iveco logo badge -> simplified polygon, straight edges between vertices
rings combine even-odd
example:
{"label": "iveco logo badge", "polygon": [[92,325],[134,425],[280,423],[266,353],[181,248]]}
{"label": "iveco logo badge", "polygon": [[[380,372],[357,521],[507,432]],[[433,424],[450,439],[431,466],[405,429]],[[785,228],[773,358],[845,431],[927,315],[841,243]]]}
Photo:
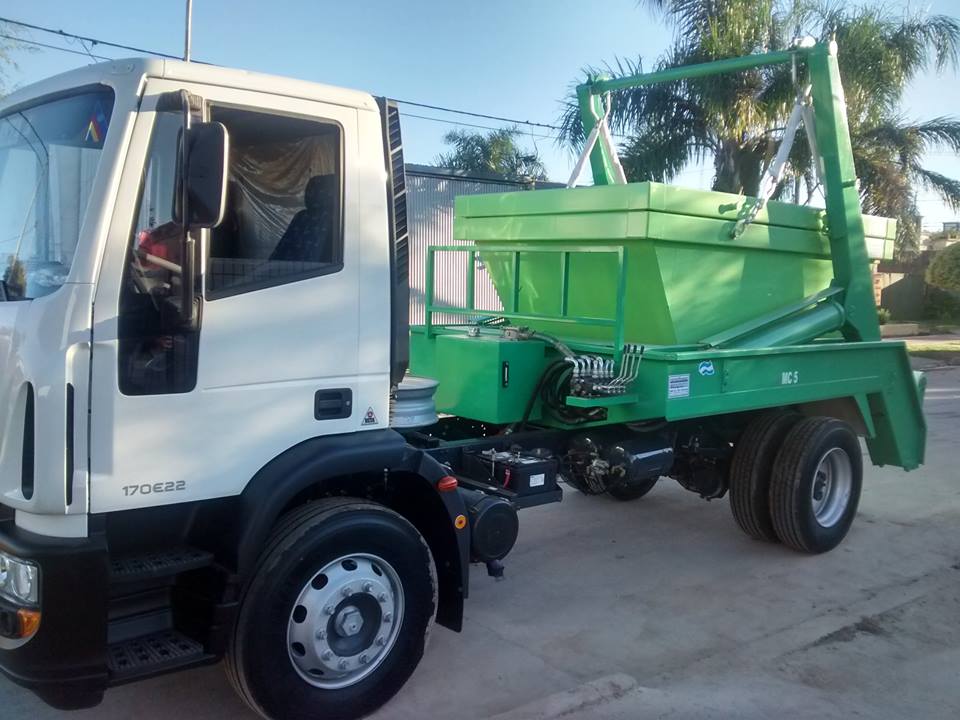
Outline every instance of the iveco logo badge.
{"label": "iveco logo badge", "polygon": [[715,368],[712,361],[707,360],[700,363],[698,367],[698,371],[701,376],[709,377],[715,375]]}

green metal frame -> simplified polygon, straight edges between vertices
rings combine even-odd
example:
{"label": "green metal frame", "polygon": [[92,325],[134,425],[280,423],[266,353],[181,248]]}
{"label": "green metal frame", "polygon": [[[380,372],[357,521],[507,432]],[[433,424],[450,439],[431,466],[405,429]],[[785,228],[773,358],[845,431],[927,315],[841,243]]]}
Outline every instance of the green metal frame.
{"label": "green metal frame", "polygon": [[[586,132],[592,131],[595,117],[602,117],[606,93],[624,88],[700,77],[789,62],[805,67],[811,85],[816,137],[821,156],[832,273],[828,288],[772,310],[768,306],[744,323],[742,315],[725,330],[681,342],[694,344],[647,345],[635,380],[625,395],[597,398],[569,396],[567,405],[606,408],[606,417],[595,424],[615,424],[657,419],[676,421],[790,405],[804,407],[808,412],[848,418],[863,430],[873,463],[915,468],[924,461],[926,427],[922,406],[925,379],[912,371],[904,343],[880,342],[868,252],[834,43],[616,79],[596,78],[577,89]],[[591,325],[615,330],[603,339],[560,337],[572,350],[622,358],[627,324],[628,257],[631,271],[644,267],[639,255],[631,255],[630,234],[609,224],[632,213],[658,215],[645,205],[633,206],[638,186],[630,186],[622,195],[614,190],[545,191],[539,202],[523,204],[521,213],[505,195],[475,200],[480,212],[465,220],[477,224],[489,215],[497,221],[472,238],[477,244],[430,247],[427,253],[426,326],[413,332],[411,370],[428,374],[447,371],[450,398],[443,411],[500,423],[517,421],[530,391],[536,386],[537,368],[556,358],[556,351],[544,337],[518,344],[487,327],[474,336],[433,320],[436,312],[473,317],[484,315],[537,324]],[[576,285],[571,302],[571,256],[581,253],[611,253],[617,257],[617,282],[607,282],[617,301],[594,306],[615,309],[611,317],[571,316],[570,306],[578,307]],[[713,209],[692,219],[674,209],[664,215],[681,230],[657,230],[670,242],[701,241],[705,246],[750,249],[743,238],[717,238],[715,224],[731,222]],[[438,305],[434,294],[435,253],[464,252],[467,262],[467,308]],[[512,265],[502,263],[498,286],[505,311],[486,311],[475,308],[476,255],[512,254]],[[528,282],[538,277],[537,291],[559,297],[557,314],[521,312],[521,282]],[[560,277],[554,281],[553,270],[521,276],[521,256],[538,253],[561,254]],[[521,375],[518,383],[503,388],[488,356],[500,358],[522,346],[531,357],[511,356]],[[613,161],[601,142],[590,155],[596,185],[613,184]],[[777,227],[778,251],[804,254],[783,239],[803,230],[820,231],[802,219]],[[568,228],[541,219],[591,214],[590,218]],[[683,200],[714,206],[717,194],[701,193],[702,197]],[[568,427],[547,413],[540,422],[557,427]],[[590,238],[608,238],[605,245],[577,241]],[[648,238],[648,227],[637,234]],[[609,244],[623,235],[623,243]],[[733,205],[743,208],[741,197]]]}
{"label": "green metal frame", "polygon": [[[816,136],[824,168],[823,184],[826,201],[827,220],[834,274],[833,286],[842,289],[842,297],[837,299],[843,309],[843,336],[849,341],[869,341],[881,339],[872,283],[844,98],[837,61],[837,45],[832,42],[787,51],[762,54],[667,69],[662,71],[613,79],[598,77],[578,87],[577,92],[584,132],[591,132],[604,105],[603,95],[617,90],[742,71],[769,65],[805,62],[811,84]],[[614,184],[613,161],[602,143],[597,143],[590,156],[594,185]]]}
{"label": "green metal frame", "polygon": [[[792,344],[787,342],[759,342],[758,338],[767,338],[770,332],[775,332],[784,327],[791,330],[798,328],[801,336],[814,338],[826,333],[839,329],[843,320],[843,309],[833,300],[843,292],[840,287],[831,287],[807,298],[751,320],[704,339],[701,344],[710,347],[758,347]],[[825,323],[818,324],[814,321],[822,315],[821,309],[828,310]],[[783,320],[793,320],[785,325]],[[801,317],[804,322],[797,322]]]}
{"label": "green metal frame", "polygon": [[[619,362],[625,341],[625,307],[628,251],[624,246],[592,246],[554,245],[547,247],[513,244],[497,244],[483,246],[483,254],[511,253],[514,280],[510,307],[500,310],[484,310],[475,308],[476,247],[457,245],[428,246],[426,261],[425,306],[425,333],[428,338],[436,335],[433,314],[438,313],[475,317],[481,315],[524,321],[547,320],[558,323],[613,328],[615,356]],[[569,315],[570,257],[574,253],[614,254],[618,259],[615,312],[612,318],[576,316]],[[518,312],[519,305],[521,254],[548,253],[561,255],[560,298],[560,312],[557,316]],[[437,252],[459,252],[467,254],[466,281],[467,307],[435,304],[435,256]],[[589,343],[567,342],[568,346],[576,350],[611,352],[608,346]]]}

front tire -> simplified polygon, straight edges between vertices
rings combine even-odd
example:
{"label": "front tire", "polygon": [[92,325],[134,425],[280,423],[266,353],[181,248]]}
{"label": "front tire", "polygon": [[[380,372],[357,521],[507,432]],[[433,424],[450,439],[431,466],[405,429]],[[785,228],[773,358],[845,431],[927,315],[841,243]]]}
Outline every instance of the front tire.
{"label": "front tire", "polygon": [[811,417],[798,422],[787,435],[774,463],[770,492],[770,506],[773,525],[777,535],[784,544],[798,551],[811,554],[827,552],[837,546],[847,534],[857,510],[862,484],[862,453],[856,433],[845,422],[829,417]]}
{"label": "front tire", "polygon": [[228,673],[239,693],[252,709],[273,720],[355,720],[378,709],[403,686],[421,659],[436,605],[436,585],[430,551],[417,530],[405,519],[383,506],[354,499],[327,499],[294,511],[279,525],[259,561],[242,600],[228,656]]}

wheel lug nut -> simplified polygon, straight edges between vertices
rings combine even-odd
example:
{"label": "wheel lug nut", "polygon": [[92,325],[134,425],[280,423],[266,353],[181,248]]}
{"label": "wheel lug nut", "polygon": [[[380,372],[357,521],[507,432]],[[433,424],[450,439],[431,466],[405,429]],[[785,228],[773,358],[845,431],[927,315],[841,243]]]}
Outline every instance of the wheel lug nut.
{"label": "wheel lug nut", "polygon": [[376,645],[382,647],[385,645],[385,638],[381,636],[376,639]]}
{"label": "wheel lug nut", "polygon": [[372,592],[373,588],[373,584],[369,582],[368,582],[363,585],[363,591],[368,594]]}
{"label": "wheel lug nut", "polygon": [[341,660],[338,665],[339,670],[346,670],[348,666],[348,662],[345,660]]}
{"label": "wheel lug nut", "polygon": [[324,608],[324,612],[328,615],[333,615],[334,613],[334,607],[331,605],[329,605]]}
{"label": "wheel lug nut", "polygon": [[368,661],[368,657],[365,653],[359,657],[359,663],[362,664],[366,664]]}
{"label": "wheel lug nut", "polygon": [[329,661],[332,657],[332,652],[329,650],[325,650],[321,655],[321,659],[327,661]]}
{"label": "wheel lug nut", "polygon": [[386,623],[390,623],[392,620],[392,614],[390,613],[385,613],[383,617],[383,622]]}
{"label": "wheel lug nut", "polygon": [[323,630],[318,630],[315,635],[316,639],[322,640],[326,638],[326,632]]}
{"label": "wheel lug nut", "polygon": [[380,593],[377,598],[379,602],[386,602],[387,598],[387,597],[385,593]]}
{"label": "wheel lug nut", "polygon": [[350,587],[344,587],[341,591],[342,596],[345,597],[349,597],[352,593],[352,591]]}

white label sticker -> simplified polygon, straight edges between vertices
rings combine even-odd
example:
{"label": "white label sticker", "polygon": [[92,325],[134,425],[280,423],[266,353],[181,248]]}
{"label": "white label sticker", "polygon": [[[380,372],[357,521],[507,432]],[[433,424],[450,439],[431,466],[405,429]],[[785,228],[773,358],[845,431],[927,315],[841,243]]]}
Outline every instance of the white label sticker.
{"label": "white label sticker", "polygon": [[541,473],[542,474],[531,475],[529,481],[529,487],[537,487],[545,485],[545,474]]}
{"label": "white label sticker", "polygon": [[668,399],[687,397],[690,395],[690,374],[680,374],[678,375],[669,375],[668,380]]}

